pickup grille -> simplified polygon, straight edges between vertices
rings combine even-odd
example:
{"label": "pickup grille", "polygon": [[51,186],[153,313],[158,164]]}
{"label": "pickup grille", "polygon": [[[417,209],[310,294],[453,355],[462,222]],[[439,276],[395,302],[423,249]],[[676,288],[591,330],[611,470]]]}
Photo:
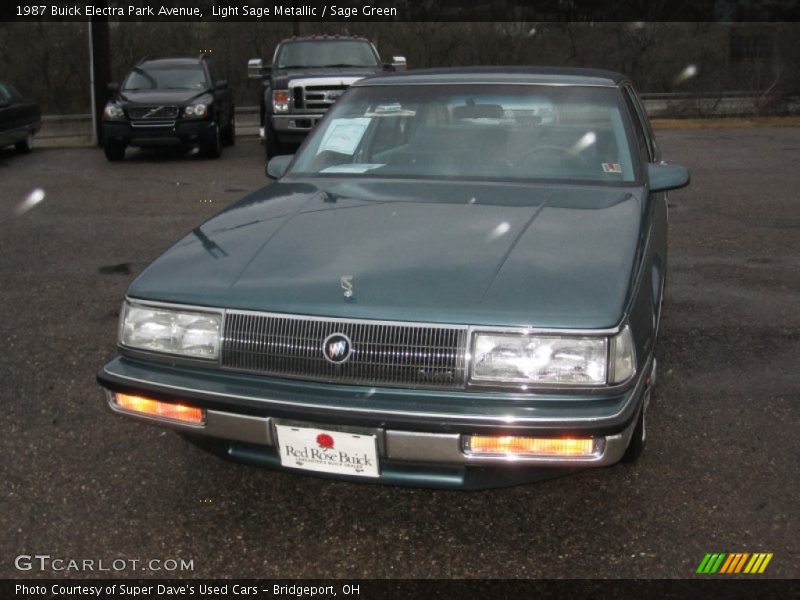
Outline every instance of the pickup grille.
{"label": "pickup grille", "polygon": [[[467,327],[291,316],[228,311],[226,315],[222,348],[222,367],[226,369],[282,377],[347,384],[399,387],[462,388],[464,383]],[[326,339],[337,332],[350,338],[352,349],[349,360],[340,364],[331,363],[323,354],[323,346]]]}
{"label": "pickup grille", "polygon": [[318,113],[327,111],[349,87],[349,84],[341,83],[319,84],[305,83],[302,83],[291,86],[291,93],[295,111],[302,112],[313,112]]}
{"label": "pickup grille", "polygon": [[179,111],[179,106],[139,106],[128,108],[128,114],[131,119],[140,120],[173,120],[177,118]]}

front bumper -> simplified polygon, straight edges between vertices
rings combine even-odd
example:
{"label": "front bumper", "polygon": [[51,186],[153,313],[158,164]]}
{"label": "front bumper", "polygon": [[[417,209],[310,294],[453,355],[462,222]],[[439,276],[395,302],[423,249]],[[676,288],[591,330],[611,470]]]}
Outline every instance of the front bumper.
{"label": "front bumper", "polygon": [[[339,426],[377,435],[381,471],[380,482],[442,487],[474,488],[549,478],[574,469],[608,466],[620,461],[629,443],[639,414],[649,393],[649,377],[641,375],[627,392],[611,397],[540,396],[471,392],[434,392],[427,390],[392,390],[280,380],[176,366],[157,365],[129,357],[117,357],[99,371],[97,380],[106,390],[110,409],[138,419],[172,427],[187,433],[225,440],[224,452],[234,459],[270,467],[281,467],[275,443],[275,422],[293,421],[334,430]],[[472,434],[538,436],[588,436],[598,439],[597,452],[588,457],[533,457],[475,456],[462,451],[462,436]],[[206,422],[201,426],[169,422],[124,411],[113,402],[114,391],[143,395],[164,401],[186,402],[206,409]],[[652,373],[651,362],[640,373]]]}
{"label": "front bumper", "polygon": [[310,114],[300,113],[298,114],[292,114],[270,115],[272,128],[280,142],[285,143],[301,143],[306,136],[323,117],[325,113]]}
{"label": "front bumper", "polygon": [[192,120],[150,123],[138,123],[127,121],[104,121],[103,126],[104,139],[133,146],[150,147],[190,145],[213,139],[215,122],[207,120],[196,121]]}

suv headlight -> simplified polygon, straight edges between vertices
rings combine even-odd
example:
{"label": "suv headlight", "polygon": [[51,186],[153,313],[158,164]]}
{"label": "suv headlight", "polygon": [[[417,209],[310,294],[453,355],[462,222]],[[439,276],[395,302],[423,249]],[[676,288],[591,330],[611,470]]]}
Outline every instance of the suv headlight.
{"label": "suv headlight", "polygon": [[124,119],[125,115],[124,111],[118,104],[110,103],[105,106],[104,112],[104,116],[109,119],[115,120]]}
{"label": "suv headlight", "polygon": [[205,103],[197,103],[188,106],[184,109],[183,116],[185,118],[203,118],[207,116],[209,112],[209,106]]}
{"label": "suv headlight", "polygon": [[290,98],[288,90],[274,90],[273,93],[273,108],[274,112],[289,112],[289,106]]}
{"label": "suv headlight", "polygon": [[219,355],[222,314],[218,313],[166,308],[126,302],[120,322],[119,341],[124,347],[196,358],[216,359]]}
{"label": "suv headlight", "polygon": [[630,331],[627,325],[619,334],[611,338],[593,336],[568,336],[501,333],[477,333],[473,342],[473,360],[471,370],[471,381],[479,383],[507,383],[541,385],[601,385],[624,382],[632,376],[634,371],[633,346]]}

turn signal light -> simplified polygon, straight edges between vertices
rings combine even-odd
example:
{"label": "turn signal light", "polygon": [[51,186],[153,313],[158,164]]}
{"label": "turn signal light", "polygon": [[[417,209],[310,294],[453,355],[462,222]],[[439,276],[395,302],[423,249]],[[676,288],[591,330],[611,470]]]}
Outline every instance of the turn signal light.
{"label": "turn signal light", "polygon": [[596,454],[595,438],[543,438],[504,436],[470,436],[466,438],[465,451],[473,455],[555,457],[590,457]]}
{"label": "turn signal light", "polygon": [[193,424],[202,424],[205,420],[205,410],[200,408],[182,404],[163,402],[135,395],[116,393],[114,397],[115,404],[124,410],[153,417]]}
{"label": "turn signal light", "polygon": [[289,95],[288,91],[278,90],[280,91],[274,91],[273,96],[274,102],[279,103],[289,103]]}

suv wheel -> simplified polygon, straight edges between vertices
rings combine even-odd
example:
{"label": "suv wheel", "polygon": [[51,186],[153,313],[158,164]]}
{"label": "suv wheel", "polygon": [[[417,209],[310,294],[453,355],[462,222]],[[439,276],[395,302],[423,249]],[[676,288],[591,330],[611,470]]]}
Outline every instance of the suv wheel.
{"label": "suv wheel", "polygon": [[124,160],[126,145],[123,143],[111,141],[106,141],[104,145],[104,152],[107,160],[113,162]]}
{"label": "suv wheel", "polygon": [[20,152],[27,153],[31,152],[33,148],[33,138],[34,134],[32,130],[28,130],[25,138],[15,144],[16,149]]}
{"label": "suv wheel", "polygon": [[222,145],[220,128],[218,124],[215,124],[213,129],[208,139],[201,144],[201,150],[204,155],[209,158],[219,158],[221,154]]}
{"label": "suv wheel", "polygon": [[235,129],[235,117],[232,111],[228,124],[226,125],[223,137],[223,141],[225,146],[235,146],[235,138],[236,134]]}

